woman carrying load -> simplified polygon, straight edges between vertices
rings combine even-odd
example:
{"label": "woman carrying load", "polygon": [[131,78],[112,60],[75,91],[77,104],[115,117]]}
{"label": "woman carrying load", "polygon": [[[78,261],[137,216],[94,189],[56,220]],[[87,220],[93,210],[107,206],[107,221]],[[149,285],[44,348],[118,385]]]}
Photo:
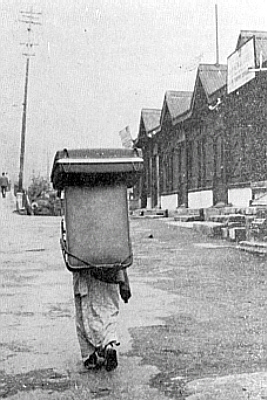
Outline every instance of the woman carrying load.
{"label": "woman carrying load", "polygon": [[83,363],[89,370],[103,366],[109,371],[117,367],[118,362],[117,358],[116,347],[119,343],[117,338],[116,329],[119,312],[119,295],[126,303],[131,295],[126,270],[133,262],[133,258],[129,230],[129,215],[127,191],[137,183],[142,171],[143,160],[136,149],[83,149],[69,150],[65,149],[56,153],[51,178],[54,188],[62,193],[62,217],[61,245],[64,259],[67,267],[73,274],[73,278],[76,318],[76,326]]}

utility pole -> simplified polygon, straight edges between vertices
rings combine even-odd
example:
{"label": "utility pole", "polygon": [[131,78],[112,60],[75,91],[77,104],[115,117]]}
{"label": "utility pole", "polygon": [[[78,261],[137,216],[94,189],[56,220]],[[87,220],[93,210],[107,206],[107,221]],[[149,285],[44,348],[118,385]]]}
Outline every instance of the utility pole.
{"label": "utility pole", "polygon": [[36,13],[32,11],[20,11],[21,17],[20,22],[26,23],[28,25],[27,30],[28,36],[26,44],[25,42],[20,44],[26,46],[26,50],[23,54],[26,58],[26,71],[24,91],[23,109],[22,118],[21,136],[20,159],[19,182],[18,187],[18,191],[22,193],[23,187],[24,163],[25,159],[25,144],[27,112],[28,85],[29,71],[30,57],[35,56],[34,51],[34,46],[39,45],[36,43],[34,43],[34,40],[32,28],[33,25],[41,25],[38,19],[41,13]]}

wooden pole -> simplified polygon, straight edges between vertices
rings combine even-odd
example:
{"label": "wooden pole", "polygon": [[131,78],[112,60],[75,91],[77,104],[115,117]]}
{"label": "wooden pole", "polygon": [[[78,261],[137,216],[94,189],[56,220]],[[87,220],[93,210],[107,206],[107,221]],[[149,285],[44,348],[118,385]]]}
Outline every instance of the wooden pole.
{"label": "wooden pole", "polygon": [[219,65],[219,40],[218,23],[218,7],[216,3],[215,6],[215,11],[216,27],[216,65]]}
{"label": "wooden pole", "polygon": [[22,193],[23,187],[24,161],[25,159],[25,146],[26,124],[27,102],[28,87],[29,65],[29,58],[34,55],[34,46],[38,44],[33,42],[32,29],[32,25],[41,25],[41,23],[37,20],[42,13],[37,13],[32,11],[20,11],[21,17],[20,22],[26,23],[28,26],[27,30],[28,34],[28,38],[26,43],[20,43],[26,46],[26,52],[22,54],[27,57],[26,66],[26,72],[24,92],[23,112],[22,117],[21,139],[20,158],[20,165],[19,176],[18,191]]}
{"label": "wooden pole", "polygon": [[26,127],[26,123],[27,103],[28,85],[29,65],[29,57],[27,58],[26,67],[26,73],[25,82],[24,93],[23,112],[22,119],[21,138],[20,159],[20,165],[19,180],[18,191],[22,193],[23,185],[23,175],[24,171],[25,151],[25,145]]}

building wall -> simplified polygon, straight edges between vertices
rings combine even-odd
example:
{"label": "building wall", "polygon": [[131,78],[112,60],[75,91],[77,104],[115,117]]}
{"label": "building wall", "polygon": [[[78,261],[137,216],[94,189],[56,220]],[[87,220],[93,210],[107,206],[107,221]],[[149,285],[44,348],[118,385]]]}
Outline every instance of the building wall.
{"label": "building wall", "polygon": [[267,74],[265,72],[257,74],[255,78],[235,92],[228,95],[225,100],[225,119],[227,122],[227,136],[226,136],[228,147],[227,167],[228,183],[230,186],[240,182],[261,181],[267,179],[267,159],[266,155],[267,149]]}
{"label": "building wall", "polygon": [[145,208],[147,205],[147,201],[148,189],[147,184],[148,186],[148,175],[149,171],[148,156],[146,147],[143,147],[143,154],[144,164],[141,179],[141,185],[140,183],[141,189],[141,208]]}
{"label": "building wall", "polygon": [[177,208],[178,204],[178,198],[177,194],[173,194],[169,195],[162,195],[161,198],[161,208],[163,209],[174,210]]}
{"label": "building wall", "polygon": [[147,198],[147,208],[149,209],[153,208],[152,201],[152,199],[149,195]]}
{"label": "building wall", "polygon": [[[225,159],[225,154],[224,137],[226,128],[222,110],[218,108],[210,110],[208,101],[200,80],[197,80],[196,84],[194,108],[192,116],[186,121],[187,143],[187,169],[188,185],[189,191],[193,191],[199,193],[203,190],[213,190],[213,205],[220,201],[227,202],[227,188],[225,182],[225,169],[224,165]],[[221,91],[217,96],[222,96]],[[199,202],[203,202],[200,197]]]}
{"label": "building wall", "polygon": [[213,204],[213,191],[211,190],[200,190],[202,191],[190,192],[188,194],[188,207],[191,208],[207,208],[212,206]]}
{"label": "building wall", "polygon": [[[217,182],[221,177],[221,149],[217,152],[215,160],[214,148],[216,150],[215,136],[219,137],[218,141],[220,144],[220,138],[218,133],[222,125],[221,116],[218,120],[218,114],[210,111],[208,107],[206,95],[199,80],[198,80],[194,109],[192,117],[181,123],[173,126],[170,119],[170,115],[166,114],[166,118],[163,122],[161,129],[161,133],[151,143],[150,157],[152,157],[153,151],[153,147],[157,146],[157,153],[159,154],[160,166],[160,184],[161,206],[164,202],[163,208],[176,208],[177,206],[184,205],[188,206],[188,189],[194,190],[200,197],[198,204],[210,204],[210,195],[207,200],[204,195],[200,195],[202,189],[211,193],[214,184],[215,168],[217,168]],[[153,189],[156,185],[156,173],[149,173],[148,186]],[[150,170],[154,162],[148,162],[147,165]],[[195,193],[193,202],[195,203],[198,195]],[[148,193],[151,197],[151,191],[149,188]],[[222,201],[218,190],[219,195],[217,197]],[[153,200],[151,205],[155,206]]]}
{"label": "building wall", "polygon": [[[219,202],[232,203],[237,206],[248,206],[252,196],[249,182],[267,180],[267,74],[258,74],[255,79],[251,81],[234,93],[226,95],[226,87],[221,93],[222,102],[215,110],[209,110],[207,100],[200,82],[197,82],[197,86],[193,115],[183,124],[187,140],[186,181],[189,190],[188,197],[188,206],[194,208],[211,206]],[[247,184],[247,188],[237,189],[236,184]],[[179,180],[179,170],[174,171],[174,179]],[[174,187],[179,195],[180,187]],[[185,153],[181,162],[185,164]],[[174,142],[175,151],[179,148]]]}
{"label": "building wall", "polygon": [[249,205],[249,203],[252,198],[252,189],[248,187],[246,188],[233,188],[228,190],[228,201],[235,207],[248,207]]}
{"label": "building wall", "polygon": [[[161,204],[162,208],[175,208],[179,205],[184,204],[194,208],[210,207],[220,201],[233,204],[239,207],[247,206],[252,197],[250,182],[267,180],[267,72],[257,73],[255,78],[233,93],[227,94],[226,88],[222,89],[218,95],[221,99],[221,104],[213,110],[209,110],[207,98],[200,81],[196,81],[196,85],[193,114],[188,119],[174,126],[170,122],[168,118],[163,123],[161,134],[155,139],[158,144]],[[150,197],[151,188],[155,187],[156,174],[147,173],[147,190]],[[153,140],[151,144],[152,148],[147,154],[149,159],[153,153]],[[148,170],[150,165],[148,159],[145,165]],[[236,188],[242,183],[243,188]]]}

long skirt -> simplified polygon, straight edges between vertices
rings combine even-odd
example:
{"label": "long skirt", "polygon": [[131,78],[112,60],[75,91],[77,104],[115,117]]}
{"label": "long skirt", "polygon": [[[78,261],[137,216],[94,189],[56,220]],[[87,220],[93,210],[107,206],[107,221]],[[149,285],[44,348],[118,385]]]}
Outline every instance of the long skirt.
{"label": "long skirt", "polygon": [[119,284],[114,284],[106,283],[96,279],[92,276],[89,271],[74,272],[74,288],[75,300],[76,322],[76,328],[83,361],[84,361],[97,350],[105,348],[110,343],[118,343],[116,331],[119,312]]}

